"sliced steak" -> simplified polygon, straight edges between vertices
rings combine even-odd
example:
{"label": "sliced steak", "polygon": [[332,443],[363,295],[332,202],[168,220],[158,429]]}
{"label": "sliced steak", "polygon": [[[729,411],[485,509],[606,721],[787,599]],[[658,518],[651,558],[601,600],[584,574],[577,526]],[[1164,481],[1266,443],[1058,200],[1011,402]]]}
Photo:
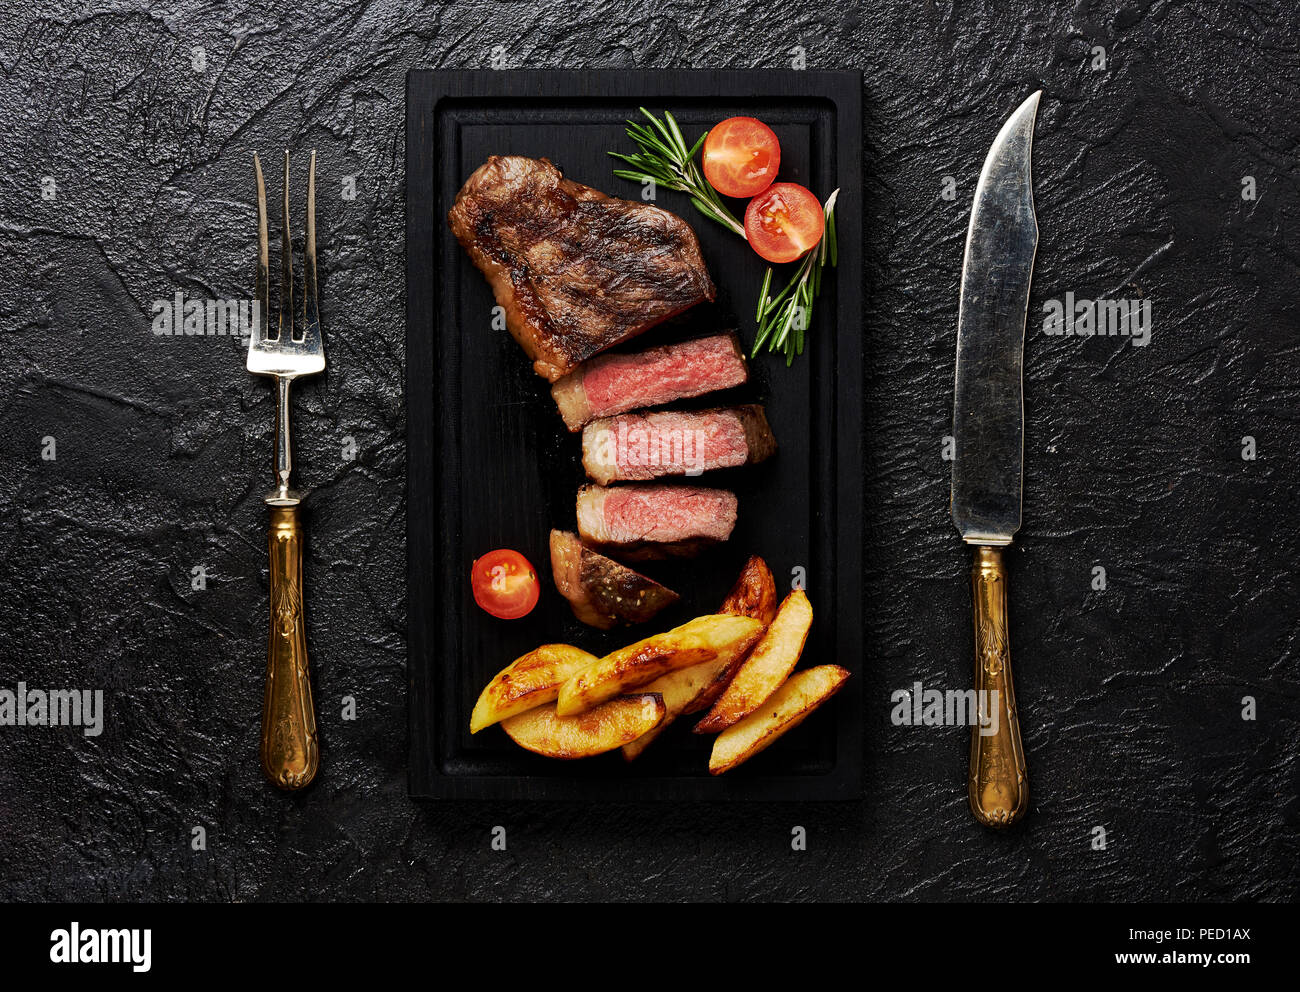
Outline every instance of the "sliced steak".
{"label": "sliced steak", "polygon": [[552,529],[550,536],[550,550],[553,575],[558,591],[569,601],[575,616],[585,624],[607,630],[618,623],[632,624],[647,621],[680,598],[678,594],[657,582],[583,545],[576,534]]}
{"label": "sliced steak", "polygon": [[734,528],[737,512],[737,498],[731,491],[696,486],[652,484],[613,487],[585,486],[580,489],[577,500],[578,531],[585,544],[629,560],[693,556],[705,547],[727,540]]}
{"label": "sliced steak", "polygon": [[647,204],[613,198],[566,178],[546,159],[492,155],[465,183],[448,215],[449,226],[476,266],[484,273],[505,313],[507,327],[534,363],[535,372],[553,382],[591,356],[628,339],[702,301],[715,299],[715,290],[700,253],[695,233],[679,217]]}
{"label": "sliced steak", "polygon": [[583,464],[589,477],[604,486],[613,481],[643,481],[665,476],[696,476],[710,469],[730,468],[763,461],[776,451],[776,443],[761,405],[751,404],[736,407],[698,411],[659,411],[628,413],[593,421],[583,429]]}
{"label": "sliced steak", "polygon": [[590,361],[554,384],[552,394],[569,431],[576,431],[591,420],[645,407],[658,406],[674,401],[740,385],[748,380],[748,371],[738,338],[734,333],[723,333],[653,348],[641,352],[604,355]]}

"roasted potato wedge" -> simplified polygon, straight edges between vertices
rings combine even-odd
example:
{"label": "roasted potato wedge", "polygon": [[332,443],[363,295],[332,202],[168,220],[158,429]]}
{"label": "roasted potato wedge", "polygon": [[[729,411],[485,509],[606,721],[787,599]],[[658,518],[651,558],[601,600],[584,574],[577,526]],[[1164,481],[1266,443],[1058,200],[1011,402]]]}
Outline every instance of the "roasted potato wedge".
{"label": "roasted potato wedge", "polygon": [[557,702],[557,714],[564,717],[577,715],[615,696],[644,686],[666,673],[715,659],[720,655],[747,650],[764,631],[761,622],[750,617],[711,615],[697,618],[669,631],[642,640],[605,656],[572,677],[561,686]]}
{"label": "roasted potato wedge", "polygon": [[622,750],[624,758],[629,761],[634,760],[682,713],[691,712],[690,708],[700,696],[707,692],[733,665],[732,659],[725,653],[711,660],[666,674],[645,686],[643,691],[661,694],[667,710],[663,722],[636,740],[624,746]]}
{"label": "roasted potato wedge", "polygon": [[471,714],[470,729],[472,734],[515,715],[556,700],[561,685],[578,672],[598,660],[596,656],[572,646],[563,644],[546,644],[519,658],[496,675],[483,690]]}
{"label": "roasted potato wedge", "polygon": [[812,608],[803,590],[794,590],[786,597],[771,624],[720,695],[710,711],[694,728],[696,733],[717,733],[736,723],[763,704],[785,681],[799,660],[813,619]]}
{"label": "roasted potato wedge", "polygon": [[735,659],[733,663],[720,671],[712,683],[704,687],[702,691],[686,706],[682,713],[687,715],[710,709],[731,682],[741,664],[745,661],[747,653]]}
{"label": "roasted potato wedge", "polygon": [[[771,571],[764,559],[756,555],[748,559],[739,576],[718,612],[724,614],[750,616],[760,620],[766,625],[770,625],[777,612],[776,587]],[[748,654],[740,654],[728,668],[719,672],[715,680],[696,696],[681,712],[689,714],[710,708],[726,688]],[[673,718],[670,710],[669,722]]]}
{"label": "roasted potato wedge", "polygon": [[556,759],[579,759],[610,751],[633,741],[650,731],[664,719],[666,709],[661,695],[647,693],[614,698],[577,716],[571,717],[557,717],[555,705],[538,707],[505,720],[502,724],[504,731],[519,745],[532,752]]}
{"label": "roasted potato wedge", "polygon": [[819,706],[838,691],[851,673],[838,665],[825,665],[801,671],[790,677],[760,708],[716,737],[709,762],[709,772],[715,776],[729,771],[763,750],[788,731],[797,726]]}
{"label": "roasted potato wedge", "polygon": [[756,555],[749,558],[718,612],[722,614],[747,616],[761,620],[766,626],[771,624],[777,612],[777,600],[775,582],[769,567],[763,558]]}

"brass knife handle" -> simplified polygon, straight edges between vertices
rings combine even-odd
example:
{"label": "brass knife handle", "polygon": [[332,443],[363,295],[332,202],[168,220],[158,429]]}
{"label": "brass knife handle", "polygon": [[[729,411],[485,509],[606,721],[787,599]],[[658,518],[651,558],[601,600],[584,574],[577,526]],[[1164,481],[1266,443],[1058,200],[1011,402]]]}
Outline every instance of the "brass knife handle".
{"label": "brass knife handle", "polygon": [[298,790],[309,784],[317,772],[319,753],[306,646],[302,588],[302,556],[304,537],[298,505],[270,506],[269,551],[270,625],[269,630],[267,672],[262,719],[260,755],[262,768],[269,781],[283,790]]}
{"label": "brass knife handle", "polygon": [[[981,711],[991,725],[986,728],[977,723],[972,729],[969,788],[969,799],[972,813],[985,826],[1008,827],[1020,818],[1027,807],[1028,787],[1012,677],[1008,623],[1007,574],[999,547],[976,546],[972,572],[975,650],[975,686]],[[997,715],[996,731],[987,735],[981,730],[992,730],[992,716]]]}

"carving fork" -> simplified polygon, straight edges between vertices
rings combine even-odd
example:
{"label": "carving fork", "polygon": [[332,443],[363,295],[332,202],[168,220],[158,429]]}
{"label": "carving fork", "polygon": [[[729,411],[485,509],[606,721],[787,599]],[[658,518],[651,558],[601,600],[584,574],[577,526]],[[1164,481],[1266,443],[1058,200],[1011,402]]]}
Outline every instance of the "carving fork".
{"label": "carving fork", "polygon": [[285,150],[281,262],[282,277],[276,336],[268,337],[266,322],[269,317],[269,260],[266,195],[260,159],[254,154],[257,191],[259,251],[255,288],[261,312],[253,322],[246,364],[251,373],[275,377],[277,388],[274,489],[263,499],[269,508],[269,589],[270,617],[267,670],[261,729],[260,762],[266,777],[280,789],[297,790],[309,785],[318,770],[319,752],[306,647],[302,587],[303,530],[299,516],[303,495],[291,488],[290,385],[296,378],[321,372],[325,364],[318,311],[314,203],[316,151],[311,152],[307,199],[301,338],[294,337],[292,254],[289,215],[289,152]]}

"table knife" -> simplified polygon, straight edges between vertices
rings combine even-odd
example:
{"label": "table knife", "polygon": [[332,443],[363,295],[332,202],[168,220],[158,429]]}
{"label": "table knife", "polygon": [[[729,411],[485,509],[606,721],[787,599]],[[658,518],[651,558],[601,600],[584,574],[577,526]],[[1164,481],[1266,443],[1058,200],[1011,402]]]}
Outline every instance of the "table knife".
{"label": "table knife", "polygon": [[1008,624],[1008,577],[1002,549],[1010,544],[1021,524],[1024,420],[1022,370],[1027,307],[1038,234],[1032,194],[1031,150],[1040,90],[1025,100],[1004,124],[985,159],[974,197],[964,257],[958,325],[954,402],[951,516],[961,536],[973,548],[972,593],[975,657],[975,685],[982,718],[972,729],[968,791],[971,810],[978,821],[992,827],[1006,827],[1017,821],[1027,808],[1028,786],[1012,676]]}

